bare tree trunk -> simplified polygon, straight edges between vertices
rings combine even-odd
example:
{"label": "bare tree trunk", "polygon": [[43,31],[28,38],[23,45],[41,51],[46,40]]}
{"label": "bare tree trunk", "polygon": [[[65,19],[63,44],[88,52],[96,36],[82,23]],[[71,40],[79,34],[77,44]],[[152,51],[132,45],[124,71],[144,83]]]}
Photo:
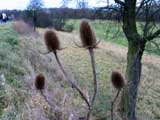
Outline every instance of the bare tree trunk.
{"label": "bare tree trunk", "polygon": [[34,32],[36,32],[37,20],[36,16],[33,17],[33,22]]}
{"label": "bare tree trunk", "polygon": [[[123,31],[128,41],[128,46],[127,63],[126,76],[127,84],[123,91],[122,95],[121,104],[121,111],[122,119],[125,120],[136,120],[136,101],[138,92],[138,88],[140,83],[141,71],[142,68],[141,61],[145,46],[147,41],[149,41],[159,36],[160,34],[160,30],[158,30],[155,32],[151,34],[148,30],[146,35],[146,30],[145,28],[143,31],[145,34],[142,35],[138,32],[136,23],[137,7],[136,3],[137,5],[138,0],[113,0],[122,7],[122,11],[121,11],[123,19]],[[141,9],[142,7],[147,1],[143,0],[142,0],[140,5],[139,8]],[[145,20],[147,27],[151,21],[148,21],[148,19]],[[146,16],[150,15],[147,11]],[[151,1],[149,0],[148,0],[149,3]],[[148,11],[150,9],[146,10]],[[151,9],[150,12],[152,11]],[[148,35],[149,33],[149,37]]]}
{"label": "bare tree trunk", "polygon": [[121,104],[121,115],[123,120],[136,120],[136,103],[138,91],[138,87],[140,82],[141,72],[141,66],[142,68],[141,61],[145,45],[145,43],[143,39],[139,34],[137,30],[136,21],[136,0],[125,0],[125,4],[123,7],[123,30],[125,34],[128,41],[128,46],[127,63],[126,76],[127,84],[122,93]]}
{"label": "bare tree trunk", "polygon": [[129,42],[128,52],[127,57],[127,63],[126,76],[127,84],[123,91],[122,95],[121,104],[121,113],[123,120],[136,120],[136,102],[137,98],[138,88],[140,82],[141,72],[141,66],[142,68],[141,61],[145,45],[145,43],[142,44],[142,43]]}

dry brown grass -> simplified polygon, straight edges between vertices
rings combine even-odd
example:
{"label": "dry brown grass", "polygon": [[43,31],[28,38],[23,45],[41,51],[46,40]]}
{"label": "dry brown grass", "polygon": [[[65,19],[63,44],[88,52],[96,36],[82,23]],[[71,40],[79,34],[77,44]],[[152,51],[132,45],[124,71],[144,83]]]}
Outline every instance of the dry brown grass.
{"label": "dry brown grass", "polygon": [[20,34],[28,34],[33,33],[33,28],[29,25],[23,21],[19,20],[21,21],[17,21],[13,22],[13,24],[12,25],[14,30]]}
{"label": "dry brown grass", "polygon": [[[31,113],[33,113],[29,116],[34,119],[39,119],[40,116],[45,118],[46,119],[51,119],[46,117],[45,114],[52,114],[53,116],[58,110],[58,114],[63,113],[62,115],[63,119],[68,119],[71,113],[76,114],[74,115],[79,115],[79,112],[84,111],[85,105],[84,105],[78,109],[76,107],[72,107],[76,105],[74,104],[80,104],[79,103],[75,103],[78,102],[73,99],[74,92],[69,86],[66,82],[63,75],[59,69],[52,54],[46,55],[40,54],[46,51],[47,51],[44,42],[42,34],[41,36],[34,38],[36,37],[30,36],[21,36],[20,39],[20,44],[23,49],[24,56],[23,60],[26,67],[25,69],[29,72],[26,73],[25,80],[26,82],[32,91],[32,95],[28,102],[27,103],[30,109]],[[45,75],[46,79],[45,94],[48,98],[48,99],[53,105],[53,106],[49,106],[38,93],[39,92],[35,90],[34,84],[34,80],[35,76],[40,73],[44,73],[42,74]],[[53,111],[49,113],[49,108],[52,107]],[[72,73],[69,73],[71,78],[72,77]],[[45,105],[45,110],[43,109],[44,107]],[[80,101],[82,100],[77,100]]]}
{"label": "dry brown grass", "polygon": [[[160,57],[152,55],[144,54],[142,62],[143,65],[142,70],[142,75],[140,89],[138,97],[137,106],[137,110],[138,116],[142,117],[144,116],[148,117],[148,119],[152,120],[159,119],[160,117],[160,109],[159,104],[160,104],[159,100],[160,96],[159,97],[160,85]],[[124,47],[102,41],[100,45],[99,44],[99,49],[95,51],[96,60],[97,62],[97,66],[99,70],[99,81],[100,87],[105,88],[107,89],[102,89],[108,91],[107,95],[111,95],[110,91],[112,90],[111,85],[109,78],[111,71],[116,70],[117,70],[124,74],[125,72],[126,65],[127,49],[128,48]],[[84,85],[83,81],[87,79],[88,80],[92,80],[90,71],[88,55],[86,51],[82,49],[76,48],[72,40],[76,40],[76,43],[80,41],[78,36],[77,34],[73,34],[63,33],[59,32],[60,39],[62,40],[64,46],[70,46],[69,48],[63,51],[61,55],[66,65],[70,67],[78,81],[84,86],[88,86],[86,80]]]}
{"label": "dry brown grass", "polygon": [[[47,52],[44,42],[43,38],[44,30],[39,30],[40,36],[36,37],[30,36],[20,36],[20,45],[23,51],[24,55],[23,60],[26,67],[25,81],[27,82],[32,92],[32,96],[26,101],[27,107],[28,105],[29,117],[33,120],[40,119],[40,117],[45,119],[49,119],[46,114],[49,114],[49,107],[42,97],[37,92],[34,87],[34,80],[35,76],[39,73],[43,73],[45,75],[47,83],[45,93],[51,101],[55,107],[52,114],[58,111],[63,113],[63,119],[68,120],[71,113],[75,114],[76,116],[80,114],[82,115],[86,112],[85,110],[86,106],[72,89],[68,85],[63,75],[60,71],[58,67],[52,54],[44,55],[39,52]],[[139,117],[146,116],[151,120],[160,117],[159,97],[160,85],[160,58],[155,56],[148,55],[144,55],[143,60],[143,67],[142,78],[138,100],[138,105],[137,110]],[[110,77],[111,71],[117,70],[124,74],[125,73],[126,61],[127,48],[108,43],[102,41],[100,45],[99,44],[99,49],[95,50],[96,62],[98,69],[99,86],[100,90],[97,104],[103,102],[109,104],[111,100],[108,99],[113,95],[113,90],[111,86]],[[68,47],[58,53],[71,77],[73,79],[78,83],[87,95],[92,91],[92,87],[89,85],[92,80],[92,71],[90,65],[90,61],[88,53],[85,49],[80,49],[75,46],[73,41],[80,42],[78,34],[70,34],[61,32],[57,32],[62,44],[62,47]],[[101,111],[97,113],[97,118],[95,119],[100,119],[102,115],[101,112],[106,116],[106,111]],[[105,98],[100,98],[103,96],[108,96]]]}

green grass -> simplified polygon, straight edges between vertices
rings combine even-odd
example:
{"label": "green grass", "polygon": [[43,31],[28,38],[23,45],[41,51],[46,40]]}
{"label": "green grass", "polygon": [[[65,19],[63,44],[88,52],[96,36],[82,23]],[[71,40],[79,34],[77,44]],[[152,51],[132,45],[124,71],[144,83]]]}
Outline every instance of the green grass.
{"label": "green grass", "polygon": [[10,84],[16,85],[15,78],[16,80],[16,76],[23,75],[23,71],[24,69],[19,65],[23,62],[21,61],[22,53],[21,54],[20,49],[18,41],[18,36],[16,32],[12,29],[11,25],[6,25],[8,26],[1,26],[0,29],[0,44],[1,42],[0,47],[0,72],[4,74],[5,74],[5,75],[7,79]]}
{"label": "green grass", "polygon": [[[4,75],[6,79],[5,83],[11,87],[15,88],[17,89],[18,87],[19,89],[22,84],[20,80],[19,79],[24,73],[24,68],[22,66],[22,62],[21,57],[22,59],[22,54],[20,50],[18,39],[18,34],[12,29],[11,24],[7,24],[9,25],[1,26],[0,27],[0,74],[4,74]],[[1,90],[0,96],[4,96],[2,97],[0,97],[0,101],[4,101],[2,102],[0,102],[0,112],[1,110],[0,114],[2,114],[3,110],[6,106],[6,88],[4,89],[0,88]],[[14,96],[12,97],[17,97],[15,96]],[[14,102],[13,100],[12,102]]]}
{"label": "green grass", "polygon": [[[127,40],[122,30],[122,23],[118,23],[114,21],[109,21],[103,20],[105,21],[99,20],[93,20],[95,21],[91,21],[92,28],[93,28],[98,38],[105,41],[110,42],[124,46],[128,46]],[[159,39],[155,39],[153,44],[153,42],[148,42],[146,46],[146,52],[150,54],[151,52],[151,54],[160,55],[160,47],[156,47],[159,46],[160,46],[160,44]],[[75,31],[79,31],[79,28],[80,20],[68,20],[66,23],[66,24],[73,25]],[[142,33],[141,25],[144,23],[137,23],[139,33]]]}

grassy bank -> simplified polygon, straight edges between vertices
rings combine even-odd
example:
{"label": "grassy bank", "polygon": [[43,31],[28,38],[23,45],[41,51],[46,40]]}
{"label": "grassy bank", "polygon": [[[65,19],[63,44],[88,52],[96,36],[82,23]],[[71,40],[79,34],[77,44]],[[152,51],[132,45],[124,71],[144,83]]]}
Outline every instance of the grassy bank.
{"label": "grassy bank", "polygon": [[[9,109],[5,110],[1,120],[29,120],[27,119],[36,120],[43,119],[48,120],[48,112],[50,108],[41,96],[35,91],[34,84],[34,79],[36,74],[43,73],[46,78],[46,87],[45,92],[48,97],[52,99],[53,104],[57,106],[64,114],[65,118],[64,120],[68,120],[68,116],[72,113],[76,115],[85,115],[86,111],[86,107],[84,103],[77,94],[74,89],[71,89],[68,85],[63,75],[60,71],[55,61],[53,54],[45,55],[39,53],[46,51],[46,47],[43,39],[44,29],[39,29],[38,34],[32,34],[25,36],[17,34],[12,28],[10,24],[7,26],[1,26],[0,29],[2,34],[0,34],[1,38],[0,40],[2,44],[0,48],[0,66],[0,73],[2,73],[6,76],[7,99],[9,99],[8,106]],[[116,93],[111,84],[110,75],[113,70],[116,70],[120,72],[124,75],[126,66],[126,58],[127,48],[110,43],[102,41],[99,46],[101,48],[95,50],[96,63],[98,79],[99,89],[96,105],[94,107],[93,116],[94,120],[110,120],[110,103],[113,97]],[[65,68],[69,74],[82,89],[86,95],[92,95],[93,88],[91,82],[92,84],[92,72],[89,55],[87,49],[78,48],[75,46],[74,41],[80,44],[79,36],[75,33],[71,33],[57,32],[57,36],[59,37],[63,48],[68,47],[57,53],[58,54]],[[137,103],[137,115],[140,120],[160,120],[160,103],[159,99],[160,83],[159,79],[160,77],[160,69],[159,58],[154,56],[146,55],[145,53],[143,60],[142,80],[139,91]],[[30,87],[25,95],[26,91],[22,85],[26,84],[24,78]],[[78,23],[75,23],[75,29],[79,30],[78,29]],[[28,93],[31,93],[30,97],[26,97]],[[54,115],[55,110],[50,114]],[[100,26],[96,25],[98,30]],[[104,32],[99,32],[100,35]],[[5,101],[5,98],[0,100]],[[62,102],[65,101],[65,104]]]}
{"label": "grassy bank", "polygon": [[[5,79],[5,81],[2,88],[1,82],[0,85],[0,120],[25,120],[29,119],[33,120],[36,119],[40,119],[38,118],[34,118],[33,114],[37,114],[34,112],[40,110],[38,109],[34,109],[37,107],[33,107],[34,103],[32,100],[33,95],[34,91],[32,88],[34,84],[33,82],[34,78],[31,77],[35,77],[35,71],[30,64],[30,59],[31,61],[33,60],[34,62],[34,58],[31,53],[35,51],[30,50],[36,46],[37,45],[32,43],[30,44],[29,40],[34,38],[37,39],[32,33],[30,36],[26,30],[27,35],[23,35],[16,33],[17,29],[20,28],[23,28],[25,33],[25,26],[22,26],[18,23],[16,23],[18,27],[16,29],[12,23],[6,23],[8,24],[1,25],[0,28],[0,75],[4,75]],[[37,115],[37,117],[41,117],[41,115]],[[36,63],[33,63],[34,67]],[[34,73],[34,76],[30,75]],[[28,58],[31,56],[31,59]],[[35,99],[39,99],[38,97]]]}
{"label": "grassy bank", "polygon": [[10,24],[6,26],[1,26],[0,29],[0,60],[0,72],[1,74],[5,74],[7,81],[8,82],[14,86],[17,85],[16,80],[17,76],[23,75],[23,71],[24,71],[23,67],[21,66],[22,62],[21,60],[22,54],[20,51],[20,49],[18,41],[18,35],[12,28]]}
{"label": "grassy bank", "polygon": [[[10,118],[11,120],[13,116],[13,120],[14,119],[16,115],[20,110],[21,109],[19,105],[21,105],[21,103],[20,103],[24,96],[20,96],[24,93],[21,93],[22,87],[24,84],[22,81],[22,80],[24,73],[25,70],[22,63],[23,62],[22,59],[23,54],[21,51],[20,44],[19,46],[18,34],[12,29],[11,24],[6,24],[8,25],[1,25],[0,28],[0,70],[1,80],[4,80],[2,85],[2,81],[1,81],[0,86],[0,112],[1,110],[0,114],[2,115],[0,118],[2,120]],[[11,111],[4,112],[9,105],[11,110]],[[5,77],[3,78],[2,79],[2,75]]]}

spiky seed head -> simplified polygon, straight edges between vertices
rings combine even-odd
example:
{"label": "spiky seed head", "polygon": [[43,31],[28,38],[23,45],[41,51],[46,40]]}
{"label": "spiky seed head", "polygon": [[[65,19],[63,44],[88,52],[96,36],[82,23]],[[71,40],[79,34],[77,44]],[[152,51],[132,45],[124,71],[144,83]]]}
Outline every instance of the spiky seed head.
{"label": "spiky seed head", "polygon": [[58,38],[55,32],[56,31],[51,30],[47,30],[44,35],[45,43],[49,51],[55,51],[60,49],[60,43]]}
{"label": "spiky seed head", "polygon": [[111,77],[111,81],[113,86],[118,90],[122,89],[123,88],[125,84],[123,76],[118,72],[117,71],[113,71]]}
{"label": "spiky seed head", "polygon": [[97,45],[96,41],[96,38],[94,32],[92,30],[90,25],[88,21],[84,20],[81,22],[80,29],[80,35],[83,47],[88,48],[96,48],[96,43]]}
{"label": "spiky seed head", "polygon": [[43,90],[45,85],[45,76],[44,78],[43,74],[40,74],[36,76],[35,81],[35,86],[37,90]]}

